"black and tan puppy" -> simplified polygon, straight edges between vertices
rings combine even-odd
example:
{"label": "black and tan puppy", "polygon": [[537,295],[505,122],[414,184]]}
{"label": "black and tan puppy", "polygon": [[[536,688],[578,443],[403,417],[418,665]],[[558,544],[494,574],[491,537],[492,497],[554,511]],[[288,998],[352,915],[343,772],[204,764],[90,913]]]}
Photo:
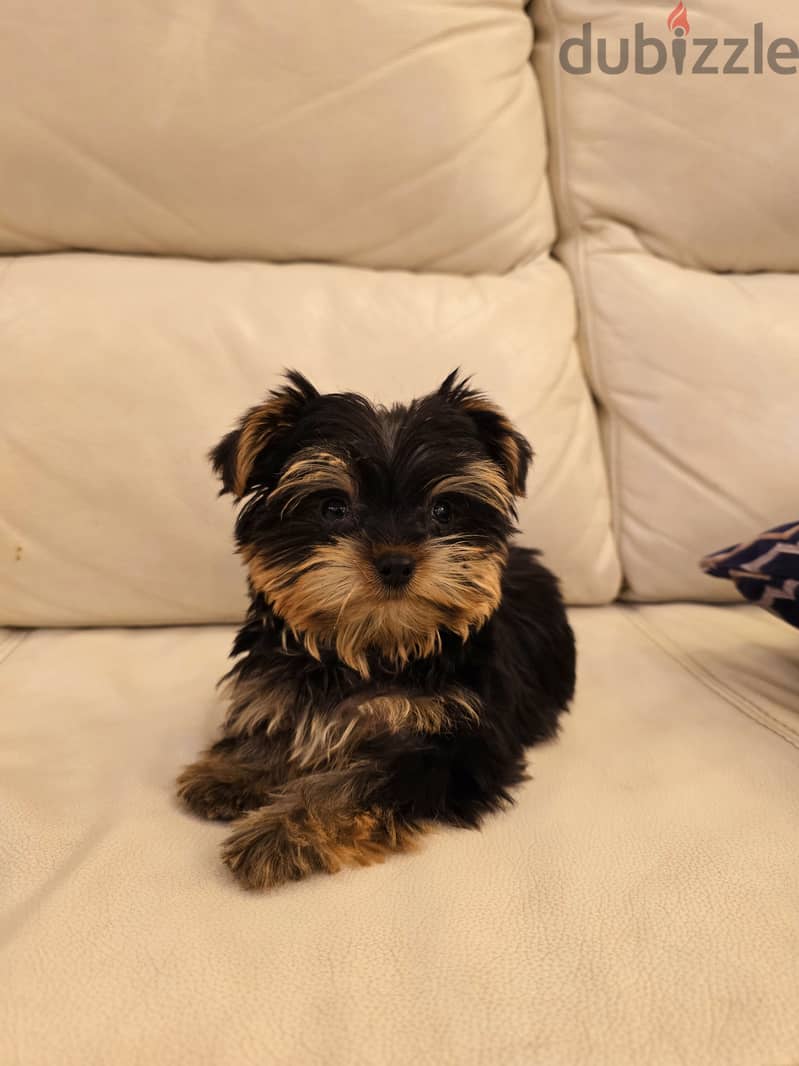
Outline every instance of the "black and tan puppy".
{"label": "black and tan puppy", "polygon": [[531,552],[507,544],[514,529],[514,498],[523,494],[532,450],[500,411],[453,373],[436,392],[406,406],[383,409],[354,394],[322,395],[299,373],[289,373],[288,383],[248,412],[211,454],[225,492],[247,499],[236,524],[236,540],[249,572],[252,604],[232,650],[238,661],[228,675],[230,705],[220,739],[178,778],[179,795],[193,811],[208,818],[237,820],[224,846],[223,859],[243,885],[257,889],[352,864],[369,864],[410,845],[432,821],[470,827],[511,800],[509,790],[525,777],[524,748],[556,733],[558,718],[573,694],[575,649],[556,581]]}

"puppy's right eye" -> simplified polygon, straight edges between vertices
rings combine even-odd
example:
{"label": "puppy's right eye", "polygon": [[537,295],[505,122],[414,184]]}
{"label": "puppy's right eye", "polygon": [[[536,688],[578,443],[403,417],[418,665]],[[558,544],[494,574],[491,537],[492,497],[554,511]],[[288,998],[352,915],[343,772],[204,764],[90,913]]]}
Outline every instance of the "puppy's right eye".
{"label": "puppy's right eye", "polygon": [[445,525],[450,522],[452,515],[452,510],[451,506],[447,501],[439,500],[434,503],[431,509],[431,513],[434,521],[440,525]]}
{"label": "puppy's right eye", "polygon": [[321,504],[321,513],[324,518],[331,521],[339,521],[347,517],[350,512],[349,502],[342,496],[332,496],[324,499]]}

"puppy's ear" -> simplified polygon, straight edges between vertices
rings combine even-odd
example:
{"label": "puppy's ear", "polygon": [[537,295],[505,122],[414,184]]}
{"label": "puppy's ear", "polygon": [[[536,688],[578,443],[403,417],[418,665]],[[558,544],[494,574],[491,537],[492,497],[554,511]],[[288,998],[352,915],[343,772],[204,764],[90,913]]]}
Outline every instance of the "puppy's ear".
{"label": "puppy's ear", "polygon": [[298,371],[290,371],[286,374],[287,384],[270,392],[263,403],[248,410],[239,422],[238,427],[226,435],[209,454],[214,471],[223,483],[219,494],[232,493],[238,500],[266,482],[275,469],[281,447],[309,403],[319,396],[318,390]]}
{"label": "puppy's ear", "polygon": [[473,420],[478,434],[490,457],[501,468],[512,493],[516,496],[524,496],[528,471],[533,457],[533,451],[528,441],[513,425],[504,413],[481,393],[469,387],[470,377],[459,379],[460,371],[456,368],[441,384],[437,394],[444,400],[468,414]]}

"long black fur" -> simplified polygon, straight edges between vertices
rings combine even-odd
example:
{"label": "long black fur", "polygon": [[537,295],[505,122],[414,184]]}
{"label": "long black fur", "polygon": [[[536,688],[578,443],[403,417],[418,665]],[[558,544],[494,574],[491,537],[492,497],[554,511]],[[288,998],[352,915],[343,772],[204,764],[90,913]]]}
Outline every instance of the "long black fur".
{"label": "long black fur", "polygon": [[[525,748],[557,734],[559,716],[573,697],[576,648],[555,578],[530,550],[506,546],[514,530],[515,507],[499,508],[467,493],[455,496],[449,534],[464,544],[502,553],[501,599],[485,623],[470,627],[466,639],[441,625],[439,650],[401,663],[387,659],[380,647],[367,649],[368,675],[341,660],[330,643],[309,651],[303,632],[277,613],[267,592],[251,583],[251,606],[231,652],[236,661],[228,677],[234,695],[220,740],[181,777],[180,795],[193,810],[209,817],[235,818],[248,812],[289,811],[264,822],[260,834],[254,822],[232,836],[224,856],[242,882],[251,887],[276,884],[316,869],[337,869],[337,855],[350,855],[351,835],[340,825],[367,812],[384,828],[370,831],[369,848],[388,851],[398,844],[400,829],[411,831],[432,820],[473,828],[486,815],[511,801],[513,788],[525,778]],[[350,538],[368,551],[399,542],[420,552],[441,533],[429,515],[428,487],[470,462],[491,462],[517,494],[522,491],[532,453],[526,441],[489,402],[452,374],[436,392],[406,407],[383,410],[352,394],[321,395],[296,372],[285,389],[273,393],[262,410],[254,407],[211,454],[225,491],[249,497],[237,521],[237,542],[248,558],[286,560],[299,571],[314,548]],[[454,688],[474,695],[478,717],[454,714],[442,730],[371,728],[345,750],[309,770],[299,770],[290,753],[300,721],[309,709],[324,721],[384,693],[433,698]],[[349,516],[331,525],[320,516],[320,499],[312,493],[287,516],[270,496],[291,459],[310,448],[329,449],[347,458],[359,488]],[[242,435],[253,416],[265,428],[245,483],[235,490]],[[253,701],[277,691],[292,695],[278,722],[252,714]],[[330,850],[314,853],[309,819],[321,820],[332,803]],[[250,714],[249,726],[242,730],[237,718]],[[357,852],[353,861],[374,861]]]}

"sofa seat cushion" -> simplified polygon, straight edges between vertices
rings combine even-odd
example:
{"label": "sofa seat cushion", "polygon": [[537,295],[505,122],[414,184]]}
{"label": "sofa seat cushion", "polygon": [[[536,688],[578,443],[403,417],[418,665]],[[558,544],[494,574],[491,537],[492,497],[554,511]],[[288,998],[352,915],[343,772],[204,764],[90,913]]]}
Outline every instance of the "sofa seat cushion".
{"label": "sofa seat cushion", "polygon": [[716,691],[732,706],[795,745],[799,746],[799,648],[795,633],[772,616],[747,608],[731,607],[710,610],[706,605],[688,604],[665,604],[661,605],[642,605],[627,616],[669,655],[705,685]]}
{"label": "sofa seat cushion", "polygon": [[[612,606],[571,611],[581,650],[577,699],[559,740],[531,753],[531,776],[512,811],[488,820],[482,832],[437,831],[417,854],[258,895],[241,892],[218,861],[224,827],[193,820],[172,801],[173,774],[211,736],[220,711],[214,689],[232,639],[230,628],[8,632],[0,648],[0,799],[4,811],[0,975],[0,1061],[11,1066],[129,1066],[166,1060],[176,1066],[273,1064],[401,1066],[412,1061],[457,1066],[594,1063],[600,1066],[788,1062],[799,1060],[799,908],[799,739],[799,651],[788,627],[756,608]],[[775,712],[783,716],[783,731],[763,727]]]}

